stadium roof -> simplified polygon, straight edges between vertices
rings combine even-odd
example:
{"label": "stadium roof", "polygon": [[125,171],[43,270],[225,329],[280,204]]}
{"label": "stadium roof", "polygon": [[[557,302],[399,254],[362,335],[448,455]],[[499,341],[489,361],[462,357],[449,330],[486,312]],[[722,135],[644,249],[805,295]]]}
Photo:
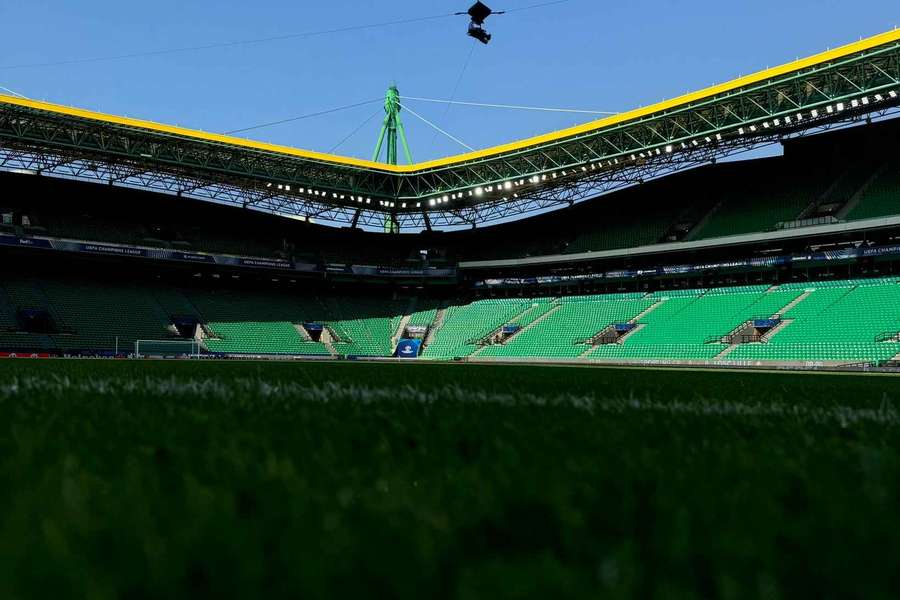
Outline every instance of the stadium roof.
{"label": "stadium roof", "polygon": [[98,179],[168,191],[328,222],[381,225],[388,214],[403,228],[476,224],[576,201],[604,191],[771,142],[788,135],[887,111],[900,104],[900,30],[896,30],[666,101],[574,127],[481,150],[412,165],[389,165],[117,116],[23,98],[0,95],[0,163],[2,167]]}

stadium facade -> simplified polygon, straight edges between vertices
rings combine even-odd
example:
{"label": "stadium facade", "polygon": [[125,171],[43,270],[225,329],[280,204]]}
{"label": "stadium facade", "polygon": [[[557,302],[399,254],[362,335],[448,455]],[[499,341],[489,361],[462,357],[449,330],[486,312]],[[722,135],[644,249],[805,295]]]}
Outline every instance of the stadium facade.
{"label": "stadium facade", "polygon": [[[49,355],[197,354],[226,357],[413,357],[437,360],[565,360],[591,362],[821,366],[888,364],[900,358],[900,121],[892,118],[900,102],[900,32],[895,31],[673,100],[551,134],[429,163],[399,166],[309,152],[6,96],[0,98],[0,261],[0,353]],[[779,157],[724,161],[747,150],[778,143],[784,150]],[[365,231],[388,220],[407,232],[395,235]],[[559,210],[500,224],[491,223],[550,208]]]}

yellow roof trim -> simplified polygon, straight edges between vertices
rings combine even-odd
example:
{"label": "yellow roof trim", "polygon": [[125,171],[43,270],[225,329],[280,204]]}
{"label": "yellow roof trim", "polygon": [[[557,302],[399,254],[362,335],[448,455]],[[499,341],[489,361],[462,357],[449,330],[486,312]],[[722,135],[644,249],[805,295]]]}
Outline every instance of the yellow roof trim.
{"label": "yellow roof trim", "polygon": [[150,121],[112,115],[84,109],[0,94],[0,103],[10,104],[33,109],[131,127],[139,128],[186,137],[272,152],[316,160],[366,168],[393,171],[393,166],[350,157],[345,157],[241,138],[162,124]]}
{"label": "yellow roof trim", "polygon": [[655,104],[565,129],[467,153],[410,165],[390,165],[367,160],[341,156],[173,126],[137,119],[106,114],[89,110],[0,94],[0,102],[49,112],[176,135],[200,140],[220,143],[342,165],[400,174],[407,174],[429,169],[443,167],[513,151],[597,130],[691,103],[795,71],[807,68],[900,40],[900,30],[896,29],[805,58]]}
{"label": "yellow roof trim", "polygon": [[413,165],[418,170],[428,169],[504,153],[601,129],[711,97],[789,73],[831,61],[900,40],[900,29],[895,29],[866,39],[779,66],[768,69],[645,107],[632,110],[569,128],[477,151]]}

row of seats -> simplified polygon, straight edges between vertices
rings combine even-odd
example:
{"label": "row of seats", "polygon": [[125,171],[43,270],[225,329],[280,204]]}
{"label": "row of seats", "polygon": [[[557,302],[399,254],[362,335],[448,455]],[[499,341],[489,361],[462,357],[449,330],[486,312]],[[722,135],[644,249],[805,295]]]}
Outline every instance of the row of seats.
{"label": "row of seats", "polygon": [[335,343],[335,349],[341,354],[351,354],[375,356],[389,356],[393,350],[391,339],[399,325],[399,317],[405,304],[395,300],[333,297],[325,297],[322,302],[327,312],[322,320],[328,322],[340,335],[342,341]]}
{"label": "row of seats", "polygon": [[647,300],[599,300],[583,301],[562,299],[543,320],[513,336],[507,344],[487,346],[480,355],[487,357],[513,357],[517,358],[538,356],[549,358],[576,358],[590,350],[590,346],[575,342],[594,336],[601,329],[613,323],[629,321],[652,306],[652,302]]}
{"label": "row of seats", "polygon": [[771,230],[780,222],[795,220],[825,189],[830,179],[825,173],[810,170],[792,171],[790,166],[785,165],[778,169],[760,163],[757,173],[749,173],[744,185],[724,187],[717,205],[705,223],[699,225],[691,239],[703,239]]}
{"label": "row of seats", "polygon": [[848,214],[847,219],[852,220],[892,216],[900,214],[900,165],[895,162],[891,162],[883,168],[873,182],[866,188],[858,202]]}
{"label": "row of seats", "polygon": [[[392,352],[391,339],[399,324],[402,301],[302,296],[246,290],[175,289],[165,286],[103,284],[26,278],[7,278],[0,285],[0,350],[60,350],[66,352],[93,352],[130,351],[137,340],[181,340],[172,319],[194,320],[203,326],[203,344],[210,352],[256,354],[326,355],[331,352],[323,342],[312,341],[303,327],[306,322],[320,322],[332,333],[334,350],[341,354],[385,356]],[[52,334],[25,333],[17,330],[17,310],[45,310],[56,326]]]}
{"label": "row of seats", "polygon": [[[534,300],[534,306],[551,306],[545,317],[503,342],[479,348],[472,341],[479,335],[485,335],[514,320],[508,314],[519,309],[523,315],[532,309],[520,299],[484,301],[450,309],[454,317],[449,331],[439,330],[436,336],[437,349],[426,350],[425,357],[442,358],[471,355],[486,359],[542,358],[604,360],[711,360],[721,355],[735,361],[824,361],[849,362],[887,360],[900,354],[900,343],[874,341],[883,332],[900,331],[900,286],[894,278],[787,284],[774,287],[764,285],[709,289],[662,291],[644,295],[588,296]],[[730,345],[722,338],[747,326],[753,319],[782,318],[783,324],[765,341]],[[633,322],[637,327],[619,343],[591,345],[588,340],[616,323]]]}
{"label": "row of seats", "polygon": [[449,359],[468,356],[478,349],[477,342],[511,321],[518,315],[531,308],[532,301],[524,299],[489,299],[476,301],[469,304],[451,305],[446,310],[443,323],[437,331],[431,343],[424,349],[423,356],[432,359]]}
{"label": "row of seats", "polygon": [[[447,302],[440,319],[436,301],[323,295],[318,296],[261,290],[196,288],[178,289],[164,285],[93,283],[83,281],[7,277],[0,285],[0,350],[53,349],[67,352],[129,350],[136,340],[182,340],[173,321],[193,320],[202,325],[203,345],[212,352],[254,354],[327,355],[333,351],[341,355],[390,356],[393,351],[393,339],[406,311],[416,307],[408,322],[412,325],[434,326],[422,355],[425,359],[442,360],[471,356],[481,359],[532,358],[607,360],[706,360],[722,356],[730,360],[848,361],[885,360],[900,354],[900,343],[874,341],[882,334],[900,331],[900,286],[894,278],[789,283],[778,286],[759,285],[738,287],[592,295],[551,298],[484,299],[471,302]],[[763,341],[730,346],[723,338],[744,328],[750,320],[780,317],[784,322]],[[51,334],[18,332],[17,311],[24,309],[45,310],[57,327]],[[597,335],[620,323],[631,323],[636,327],[618,343],[595,344]],[[499,344],[492,336],[507,324],[519,325],[519,331]],[[326,330],[322,340],[313,341],[303,324],[320,323]]]}
{"label": "row of seats", "polygon": [[416,311],[411,314],[408,322],[408,326],[419,327],[426,327],[431,326],[435,319],[437,314],[438,308],[435,303],[430,303],[429,306]]}

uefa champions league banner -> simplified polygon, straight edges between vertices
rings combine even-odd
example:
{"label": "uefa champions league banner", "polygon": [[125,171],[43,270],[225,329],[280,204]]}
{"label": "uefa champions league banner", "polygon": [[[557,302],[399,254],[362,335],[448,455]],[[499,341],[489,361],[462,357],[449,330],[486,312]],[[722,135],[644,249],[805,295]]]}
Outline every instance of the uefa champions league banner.
{"label": "uefa champions league banner", "polygon": [[893,246],[888,246],[872,248],[867,248],[861,249],[861,256],[865,257],[876,256],[881,256],[889,254],[900,254],[900,245],[891,245]]}
{"label": "uefa champions league banner", "polygon": [[399,358],[410,359],[418,358],[421,347],[422,340],[418,339],[412,339],[404,338],[399,341],[395,354],[395,356]]}
{"label": "uefa champions league banner", "polygon": [[[365,276],[398,277],[426,277],[443,278],[456,276],[456,268],[400,268],[328,264],[324,270],[320,265],[308,263],[294,263],[285,259],[257,257],[244,257],[172,250],[97,242],[83,242],[41,237],[29,237],[1,234],[0,246],[31,248],[114,256],[145,258],[202,264],[218,264],[231,266],[302,272],[331,272]],[[686,274],[721,269],[763,267],[814,262],[851,260],[856,258],[900,255],[900,244],[880,247],[848,248],[810,253],[701,264],[671,265],[639,270],[623,270],[562,276],[548,276],[495,279],[488,279],[475,283],[476,287],[507,285],[515,286],[613,279],[626,279],[650,276]]]}
{"label": "uefa champions league banner", "polygon": [[456,276],[456,268],[400,268],[327,264],[327,268],[311,263],[296,263],[284,259],[260,257],[246,257],[164,249],[97,242],[83,242],[41,237],[25,237],[13,235],[0,235],[0,245],[5,246],[35,248],[79,253],[142,258],[200,264],[216,264],[228,266],[313,273],[326,271],[336,273],[366,276],[397,277],[425,277],[442,278]]}
{"label": "uefa champions league banner", "polygon": [[768,267],[811,262],[841,261],[864,257],[896,256],[900,255],[900,244],[873,248],[851,248],[798,255],[788,255],[713,263],[664,266],[656,268],[635,270],[620,270],[587,274],[516,278],[486,279],[475,283],[475,287],[508,286],[516,286],[552,283],[572,283],[582,281],[594,281],[606,279],[629,279],[650,276],[687,274],[722,269]]}
{"label": "uefa champions league banner", "polygon": [[0,245],[7,246],[24,247],[81,253],[154,259],[201,264],[219,264],[231,266],[285,270],[293,270],[307,272],[321,271],[320,266],[313,264],[296,264],[283,259],[233,256],[211,254],[200,252],[177,251],[160,248],[141,247],[99,242],[84,242],[38,237],[23,237],[12,235],[0,235]]}
{"label": "uefa champions league banner", "polygon": [[[277,269],[288,270],[293,270],[293,263],[285,260],[276,259],[254,258],[239,258],[237,263],[241,266],[259,268]],[[221,258],[231,258],[218,256],[216,262],[219,263]]]}
{"label": "uefa champions league banner", "polygon": [[409,268],[351,265],[348,270],[356,275],[362,275],[399,278],[404,277],[451,277],[456,275],[456,269],[450,268]]}
{"label": "uefa champions league banner", "polygon": [[[147,250],[141,248],[92,243],[79,243],[73,244],[77,247],[75,251],[86,253],[123,256],[143,257],[147,256]],[[54,248],[58,245],[54,243]],[[68,249],[66,248],[56,248],[59,249]]]}

